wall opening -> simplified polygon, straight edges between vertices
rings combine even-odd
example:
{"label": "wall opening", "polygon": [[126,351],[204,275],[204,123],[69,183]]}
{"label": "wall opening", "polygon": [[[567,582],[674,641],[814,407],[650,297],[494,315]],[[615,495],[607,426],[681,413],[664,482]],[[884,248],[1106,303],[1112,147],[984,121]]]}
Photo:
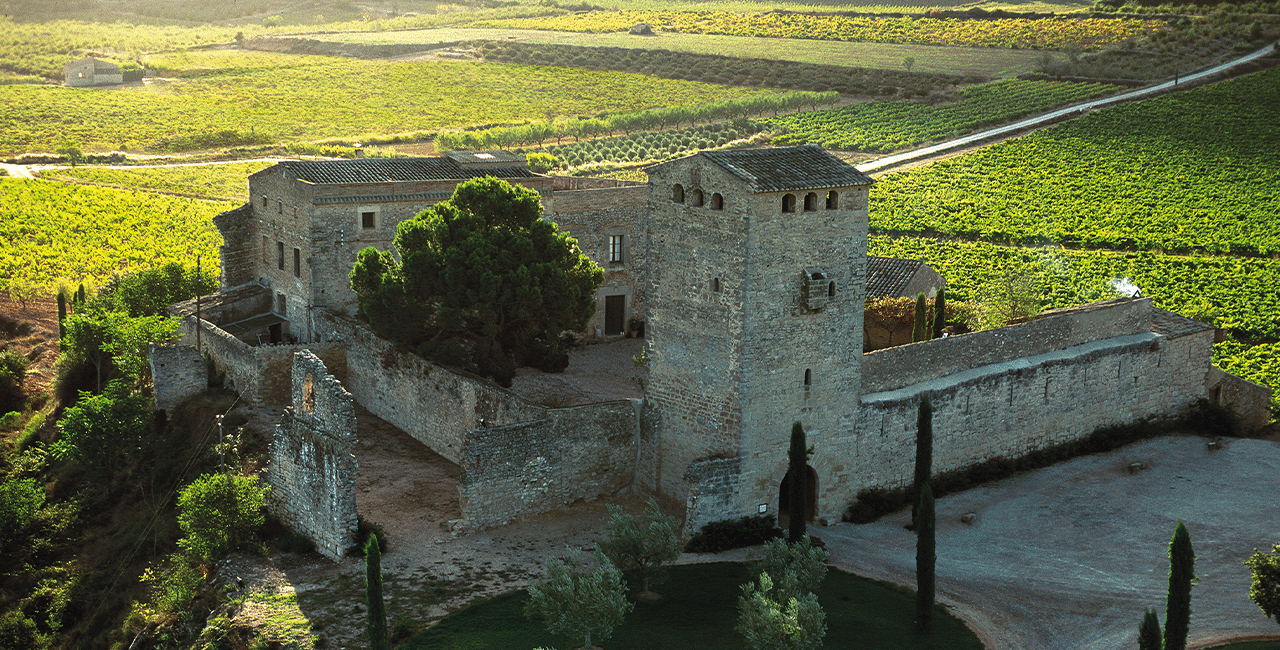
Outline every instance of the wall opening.
{"label": "wall opening", "polygon": [[720,293],[721,289],[720,285],[720,281],[718,277],[713,277],[711,286],[713,293]]}
{"label": "wall opening", "polygon": [[838,208],[838,193],[833,190],[828,192],[826,199],[826,210],[834,210]]}
{"label": "wall opening", "polygon": [[787,194],[782,197],[782,212],[787,213],[794,213],[796,210],[796,198],[794,194]]}
{"label": "wall opening", "polygon": [[[816,515],[817,508],[818,478],[815,470],[810,466],[806,464],[806,486],[805,511],[803,515],[806,521],[813,521]],[[789,526],[791,485],[791,473],[789,469],[779,488],[778,525],[785,530]]]}
{"label": "wall opening", "polygon": [[605,297],[605,326],[604,331],[605,335],[617,335],[623,333],[623,329],[625,317],[625,295],[612,295]]}
{"label": "wall opening", "polygon": [[672,201],[675,203],[683,203],[685,202],[683,185],[678,184],[672,185]]}
{"label": "wall opening", "polygon": [[816,211],[817,195],[812,192],[805,194],[803,208],[805,212]]}
{"label": "wall opening", "polygon": [[696,207],[704,206],[704,197],[703,192],[699,189],[693,189],[691,195],[691,204]]}
{"label": "wall opening", "polygon": [[719,193],[714,193],[711,198],[710,208],[714,210],[723,210],[723,196]]}

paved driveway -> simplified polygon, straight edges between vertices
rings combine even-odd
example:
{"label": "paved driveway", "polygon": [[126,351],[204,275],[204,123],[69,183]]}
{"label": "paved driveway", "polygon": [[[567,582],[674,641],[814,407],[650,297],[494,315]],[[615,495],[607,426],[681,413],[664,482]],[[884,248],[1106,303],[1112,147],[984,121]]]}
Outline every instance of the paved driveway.
{"label": "paved driveway", "polygon": [[[977,631],[991,650],[1108,650],[1136,647],[1137,628],[1146,607],[1158,610],[1163,625],[1168,571],[1168,544],[1178,519],[1186,522],[1197,557],[1190,639],[1192,647],[1204,647],[1224,638],[1269,635],[1280,639],[1280,625],[1264,616],[1248,598],[1250,575],[1242,563],[1255,548],[1268,549],[1280,536],[1280,442],[1227,438],[1220,449],[1210,451],[1202,437],[1165,437],[1137,443],[1110,453],[1083,457],[938,500],[937,577],[939,600],[948,604]],[[835,565],[857,573],[914,587],[914,535],[903,528],[910,513],[900,513],[866,525],[843,524],[813,531],[827,542]],[[960,523],[961,515],[976,512],[973,524]],[[1140,461],[1147,469],[1130,474],[1129,465]]]}

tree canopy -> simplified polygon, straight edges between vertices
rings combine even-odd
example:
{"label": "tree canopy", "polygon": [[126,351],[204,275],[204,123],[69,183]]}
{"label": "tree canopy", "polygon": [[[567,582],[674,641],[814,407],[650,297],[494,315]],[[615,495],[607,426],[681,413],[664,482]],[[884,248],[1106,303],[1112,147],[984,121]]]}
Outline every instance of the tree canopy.
{"label": "tree canopy", "polygon": [[604,277],[600,267],[580,252],[574,239],[558,231],[555,224],[544,220],[537,192],[490,177],[463,182],[449,199],[398,225],[394,243],[398,257],[371,247],[360,251],[349,278],[359,299],[359,312],[381,336],[416,349],[421,356],[483,374],[508,386],[516,365],[529,364],[551,372],[561,370],[568,364],[558,337],[565,330],[582,330],[595,311],[594,291]]}

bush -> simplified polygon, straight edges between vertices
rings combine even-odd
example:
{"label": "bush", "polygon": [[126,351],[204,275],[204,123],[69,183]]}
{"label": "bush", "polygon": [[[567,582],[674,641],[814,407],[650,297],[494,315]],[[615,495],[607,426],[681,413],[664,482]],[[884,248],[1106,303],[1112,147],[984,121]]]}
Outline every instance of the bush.
{"label": "bush", "polygon": [[178,522],[185,535],[177,545],[196,559],[205,562],[213,561],[240,547],[255,543],[258,532],[265,520],[263,505],[270,488],[260,484],[257,477],[216,474],[204,474],[180,492],[178,499]]}
{"label": "bush", "polygon": [[742,517],[736,520],[725,520],[709,523],[690,539],[685,548],[686,552],[707,552],[716,553],[726,550],[762,544],[769,540],[783,537],[783,531],[777,527],[773,516],[768,515]]}
{"label": "bush", "polygon": [[560,161],[556,156],[545,153],[531,153],[526,156],[528,164],[530,170],[536,173],[546,173],[561,165]]}
{"label": "bush", "polygon": [[6,544],[31,522],[45,501],[45,490],[33,479],[17,479],[0,483],[0,549],[3,549]]}
{"label": "bush", "polygon": [[358,514],[358,523],[355,546],[351,549],[350,554],[362,557],[364,556],[364,549],[368,540],[371,535],[376,535],[380,553],[385,553],[388,547],[387,536],[383,528],[375,522],[370,521]]}
{"label": "bush", "polygon": [[0,413],[23,410],[25,399],[22,388],[29,361],[25,356],[12,349],[0,350]]}

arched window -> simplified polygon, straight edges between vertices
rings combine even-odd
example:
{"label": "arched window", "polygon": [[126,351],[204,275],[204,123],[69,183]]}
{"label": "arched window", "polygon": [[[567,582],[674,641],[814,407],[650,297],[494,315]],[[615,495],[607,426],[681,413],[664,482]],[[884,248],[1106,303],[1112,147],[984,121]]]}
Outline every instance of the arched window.
{"label": "arched window", "polygon": [[787,213],[794,213],[796,210],[796,198],[794,194],[787,194],[782,197],[782,212]]}
{"label": "arched window", "polygon": [[672,201],[676,203],[683,203],[685,202],[683,185],[675,184],[672,188]]}
{"label": "arched window", "polygon": [[710,207],[714,210],[723,210],[723,206],[724,204],[722,195],[719,193],[714,193],[711,198],[711,203]]}
{"label": "arched window", "polygon": [[835,297],[835,282],[831,281],[828,286],[828,297]]}
{"label": "arched window", "polygon": [[838,209],[838,193],[833,190],[828,192],[826,200],[826,210],[833,210]]}
{"label": "arched window", "polygon": [[700,189],[693,189],[691,195],[691,202],[692,206],[697,207],[703,206],[704,202],[704,198],[703,193]]}
{"label": "arched window", "polygon": [[720,293],[721,289],[720,286],[720,282],[718,277],[714,277],[711,285],[713,293]]}
{"label": "arched window", "polygon": [[803,207],[804,211],[808,212],[816,210],[817,195],[812,192],[805,194]]}

